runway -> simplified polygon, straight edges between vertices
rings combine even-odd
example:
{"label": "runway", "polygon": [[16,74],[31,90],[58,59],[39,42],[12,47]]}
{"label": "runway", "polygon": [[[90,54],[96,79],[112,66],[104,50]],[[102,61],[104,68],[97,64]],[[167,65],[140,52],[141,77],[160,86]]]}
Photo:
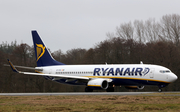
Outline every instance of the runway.
{"label": "runway", "polygon": [[163,96],[180,96],[180,92],[179,91],[177,92],[160,92],[162,93],[156,92],[74,92],[64,93],[66,92],[62,93],[0,93],[0,96],[53,96],[57,95],[55,96],[60,95],[68,96],[83,95],[118,95],[122,96],[129,95],[137,95],[152,96],[160,96],[158,95]]}

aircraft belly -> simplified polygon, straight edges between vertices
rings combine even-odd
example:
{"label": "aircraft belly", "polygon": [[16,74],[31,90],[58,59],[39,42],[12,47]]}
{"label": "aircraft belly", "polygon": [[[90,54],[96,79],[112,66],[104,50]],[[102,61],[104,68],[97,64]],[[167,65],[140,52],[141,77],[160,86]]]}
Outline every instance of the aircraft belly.
{"label": "aircraft belly", "polygon": [[166,85],[170,83],[158,81],[151,81],[145,80],[131,79],[113,79],[113,83],[116,85]]}
{"label": "aircraft belly", "polygon": [[78,80],[75,80],[67,82],[67,79],[58,79],[60,80],[55,80],[56,82],[61,83],[72,85],[85,85],[87,83],[77,83]]}
{"label": "aircraft belly", "polygon": [[113,79],[114,84],[117,85],[141,85],[145,83],[146,82],[141,80],[127,79]]}

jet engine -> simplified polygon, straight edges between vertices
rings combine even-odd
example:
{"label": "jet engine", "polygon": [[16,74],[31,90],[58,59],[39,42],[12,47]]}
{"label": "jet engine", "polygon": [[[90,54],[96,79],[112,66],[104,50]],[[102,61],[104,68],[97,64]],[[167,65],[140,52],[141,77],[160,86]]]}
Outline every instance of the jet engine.
{"label": "jet engine", "polygon": [[136,89],[140,90],[144,89],[144,86],[125,86],[126,89]]}
{"label": "jet engine", "polygon": [[89,87],[95,89],[107,89],[108,87],[108,81],[105,79],[93,79],[91,80],[87,83],[88,88]]}

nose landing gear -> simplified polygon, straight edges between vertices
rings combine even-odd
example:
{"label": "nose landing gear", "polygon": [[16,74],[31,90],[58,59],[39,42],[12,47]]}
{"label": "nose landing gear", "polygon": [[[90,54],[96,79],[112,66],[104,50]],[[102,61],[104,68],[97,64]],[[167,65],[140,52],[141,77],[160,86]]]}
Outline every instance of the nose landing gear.
{"label": "nose landing gear", "polygon": [[160,88],[159,87],[158,92],[162,92],[162,89]]}
{"label": "nose landing gear", "polygon": [[162,88],[168,86],[166,85],[159,85],[158,88],[159,86],[158,92],[162,92]]}

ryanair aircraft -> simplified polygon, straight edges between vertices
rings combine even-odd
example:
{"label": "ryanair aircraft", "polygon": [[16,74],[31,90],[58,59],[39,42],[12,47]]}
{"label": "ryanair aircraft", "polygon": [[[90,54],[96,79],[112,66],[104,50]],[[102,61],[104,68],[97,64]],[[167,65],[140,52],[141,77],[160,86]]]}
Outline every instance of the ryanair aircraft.
{"label": "ryanair aircraft", "polygon": [[[36,75],[43,76],[47,79],[61,83],[76,85],[86,85],[85,91],[87,92],[91,92],[95,89],[104,89],[108,92],[114,92],[114,87],[117,86],[124,86],[129,89],[143,89],[145,85],[154,85],[159,87],[159,92],[161,92],[163,87],[164,87],[178,79],[176,78],[178,77],[167,68],[161,66],[155,65],[143,64],[142,62],[139,64],[118,64],[110,65],[106,64],[102,65],[66,65],[53,59],[47,48],[36,31],[32,31],[32,35],[33,39],[35,54],[36,55],[37,67],[34,68],[18,66],[15,66],[8,60],[12,70],[18,73],[30,75]],[[34,69],[37,73],[18,71],[15,67]]]}

